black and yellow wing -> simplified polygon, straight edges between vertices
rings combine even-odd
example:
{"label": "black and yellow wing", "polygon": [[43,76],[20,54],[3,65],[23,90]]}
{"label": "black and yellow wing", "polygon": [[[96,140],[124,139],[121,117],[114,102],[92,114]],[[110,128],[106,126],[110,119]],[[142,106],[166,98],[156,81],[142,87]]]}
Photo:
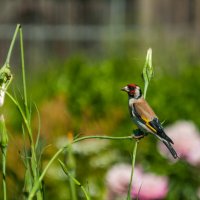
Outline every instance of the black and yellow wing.
{"label": "black and yellow wing", "polygon": [[134,111],[134,114],[137,118],[145,127],[153,132],[166,146],[173,156],[175,158],[179,157],[178,156],[176,152],[171,145],[172,144],[174,144],[172,140],[166,135],[162,126],[159,120],[152,109],[147,102],[143,99],[133,104]]}

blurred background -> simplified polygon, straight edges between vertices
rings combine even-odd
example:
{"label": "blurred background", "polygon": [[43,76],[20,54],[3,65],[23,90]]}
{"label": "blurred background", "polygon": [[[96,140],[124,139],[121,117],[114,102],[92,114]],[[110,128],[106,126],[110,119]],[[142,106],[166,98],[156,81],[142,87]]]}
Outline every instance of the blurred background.
{"label": "blurred background", "polygon": [[[132,134],[134,127],[131,121],[127,107],[127,96],[119,90],[128,83],[138,83],[143,89],[143,83],[141,75],[145,60],[146,52],[150,46],[153,50],[154,77],[148,89],[147,99],[165,126],[168,134],[174,139],[176,149],[181,159],[174,163],[153,136],[149,136],[141,140],[138,147],[136,162],[140,179],[140,194],[133,189],[132,195],[135,199],[139,194],[141,199],[200,199],[200,141],[199,130],[200,126],[199,109],[200,96],[199,92],[200,86],[200,60],[199,56],[200,48],[200,1],[196,0],[150,0],[56,0],[41,1],[23,0],[8,1],[0,1],[0,63],[4,64],[11,40],[17,23],[22,24],[25,50],[25,62],[27,73],[28,94],[30,101],[36,104],[40,113],[41,123],[41,137],[42,167],[46,164],[56,150],[61,147],[74,137],[88,135],[101,135],[124,136]],[[89,140],[73,145],[71,152],[67,151],[63,156],[69,168],[75,173],[77,178],[86,188],[94,200],[111,200],[124,199],[129,179],[125,179],[126,175],[129,177],[131,158],[131,153],[134,143],[129,141]],[[20,199],[22,195],[24,175],[23,152],[24,143],[21,128],[21,119],[16,109],[10,101],[6,100],[4,111],[9,132],[8,163],[8,181],[9,199]],[[68,179],[63,173],[58,162],[55,162],[44,179],[46,199],[71,199]],[[21,65],[19,44],[16,44],[11,60],[14,79],[10,91],[19,95],[22,87],[21,80]],[[159,196],[144,196],[152,192],[145,190],[145,185],[152,178],[159,178],[156,188],[163,183],[163,187],[154,192],[163,191]],[[32,117],[33,130],[37,133],[39,125],[37,112],[33,108]],[[81,189],[77,188],[78,199],[84,199]]]}

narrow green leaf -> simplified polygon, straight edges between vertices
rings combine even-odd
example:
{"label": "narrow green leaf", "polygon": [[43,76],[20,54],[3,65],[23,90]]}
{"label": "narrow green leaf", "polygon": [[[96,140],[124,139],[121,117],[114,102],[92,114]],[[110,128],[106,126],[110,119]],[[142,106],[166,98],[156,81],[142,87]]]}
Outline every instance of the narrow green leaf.
{"label": "narrow green leaf", "polygon": [[86,199],[89,200],[90,200],[90,198],[86,190],[82,185],[77,179],[73,177],[66,167],[64,163],[60,160],[58,160],[64,172],[69,178],[73,180],[75,184],[79,186],[82,190],[84,194]]}

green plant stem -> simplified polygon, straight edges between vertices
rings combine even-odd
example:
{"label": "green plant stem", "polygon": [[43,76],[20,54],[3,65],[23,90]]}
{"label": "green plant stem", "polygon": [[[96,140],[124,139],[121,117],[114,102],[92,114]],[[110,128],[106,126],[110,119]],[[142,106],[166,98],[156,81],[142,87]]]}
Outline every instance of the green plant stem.
{"label": "green plant stem", "polygon": [[76,188],[73,180],[71,179],[69,180],[70,184],[71,198],[73,200],[77,200]]}
{"label": "green plant stem", "polygon": [[[29,122],[26,117],[25,112],[24,114],[23,110],[20,105],[10,93],[6,91],[7,96],[8,96],[17,107],[21,115],[26,127],[28,131],[29,138],[31,146],[31,170],[33,174],[33,181],[34,183],[37,182],[38,178],[38,168],[36,156],[35,149],[33,141],[31,128]],[[37,199],[39,200],[43,199],[42,196],[42,194],[40,190],[37,194]]]}
{"label": "green plant stem", "polygon": [[[20,32],[20,42],[21,56],[22,72],[23,90],[24,101],[25,111],[26,125],[28,132],[31,149],[31,167],[33,175],[34,182],[36,182],[38,180],[39,172],[37,160],[36,153],[35,145],[33,139],[31,126],[30,117],[30,113],[28,107],[27,93],[26,82],[25,68],[24,57],[23,37],[23,34],[21,26],[19,30]],[[39,200],[43,199],[41,190],[39,190],[37,194],[37,199]]]}
{"label": "green plant stem", "polygon": [[2,167],[3,181],[3,200],[6,200],[7,199],[7,195],[6,180],[6,159],[7,151],[7,147],[2,147]]}
{"label": "green plant stem", "polygon": [[148,87],[149,84],[147,83],[145,83],[144,90],[144,95],[143,93],[144,99],[146,99],[146,95]]}
{"label": "green plant stem", "polygon": [[129,185],[128,190],[127,200],[131,200],[131,190],[133,177],[135,164],[137,150],[137,146],[139,141],[138,139],[135,143],[132,154],[132,161],[131,176]]}
{"label": "green plant stem", "polygon": [[[7,143],[6,145],[2,145],[1,147],[2,155],[2,170],[3,178],[2,182],[3,190],[3,199],[5,200],[7,199],[7,195],[6,178],[6,165],[7,149]],[[5,63],[3,67],[4,70],[10,68],[10,59],[14,45],[20,26],[19,23],[16,28],[11,42]],[[11,77],[5,89],[6,90],[11,82],[12,78],[12,75],[10,74],[11,76]],[[10,70],[8,71],[10,72]],[[6,131],[5,129],[4,131]]]}
{"label": "green plant stem", "polygon": [[144,87],[144,96],[143,94],[145,100],[146,96],[146,95],[148,87],[149,84],[147,82]]}
{"label": "green plant stem", "polygon": [[24,95],[24,101],[26,112],[26,116],[29,117],[28,105],[27,100],[27,96],[26,81],[25,70],[24,55],[23,39],[23,34],[21,26],[19,30],[20,32],[20,42],[21,56],[22,72],[23,89]]}
{"label": "green plant stem", "polygon": [[[73,177],[75,177],[75,169],[76,169],[74,157],[72,150],[72,145],[69,145],[68,147],[68,151],[67,153],[68,157],[67,161],[69,170]],[[77,200],[77,196],[75,183],[71,177],[69,180],[71,195],[71,199],[73,200]]]}
{"label": "green plant stem", "polygon": [[14,33],[10,47],[8,52],[5,64],[9,64],[10,63],[10,59],[14,45],[18,32],[21,26],[20,24],[17,24],[17,26]]}
{"label": "green plant stem", "polygon": [[80,186],[87,200],[90,200],[90,198],[85,188],[81,185]]}
{"label": "green plant stem", "polygon": [[32,135],[30,127],[27,119],[25,113],[24,113],[22,108],[18,102],[16,99],[15,101],[15,99],[10,93],[6,91],[7,96],[11,99],[11,101],[15,104],[19,111],[21,115],[26,127],[28,131],[28,133],[30,138],[28,139],[33,140],[32,137]]}
{"label": "green plant stem", "polygon": [[[146,95],[150,80],[151,80],[153,72],[152,63],[152,50],[150,47],[147,52],[147,54],[145,64],[143,70],[144,87],[144,93],[143,95],[145,100],[146,96]],[[134,174],[135,162],[137,150],[137,148],[139,140],[135,143],[133,150],[132,159],[132,161],[131,176],[129,184],[127,196],[127,200],[131,200],[131,191],[133,175]]]}
{"label": "green plant stem", "polygon": [[90,198],[86,190],[83,186],[77,179],[72,176],[72,175],[65,166],[63,162],[59,160],[59,162],[62,168],[65,173],[65,175],[66,173],[68,177],[69,175],[70,181],[71,179],[74,183],[75,184],[79,186],[83,192],[87,200],[90,200]]}
{"label": "green plant stem", "polygon": [[[6,93],[18,108],[23,119],[25,125],[27,129],[30,143],[31,149],[31,167],[34,182],[36,182],[38,180],[39,174],[38,166],[37,162],[35,146],[34,143],[32,133],[30,121],[30,113],[28,108],[27,97],[26,81],[25,74],[24,55],[23,40],[23,36],[22,29],[20,24],[18,24],[16,28],[7,56],[6,61],[3,67],[4,68],[10,68],[9,62],[10,64],[10,59],[14,45],[18,32],[20,32],[20,47],[21,53],[22,71],[23,89],[24,103],[25,109],[25,113],[20,105],[17,100],[14,99],[6,90]],[[4,150],[3,157],[2,159],[4,159],[2,163],[3,165],[3,172],[5,172],[5,165],[6,154],[6,150]],[[42,196],[41,192],[40,190],[37,194],[37,199],[39,200],[43,199]],[[6,185],[4,180],[3,186],[5,189]],[[5,181],[5,176],[3,178]],[[31,178],[33,178],[32,177],[28,177]]]}
{"label": "green plant stem", "polygon": [[[26,113],[25,114],[22,108],[18,102],[11,94],[6,91],[6,93],[8,96],[13,102],[17,107],[21,115],[27,129],[30,143],[31,149],[31,168],[33,175],[33,182],[36,182],[38,179],[39,174],[38,173],[38,168],[36,154],[34,143],[32,135],[32,132],[30,122],[29,113],[27,103],[27,97],[26,86],[25,75],[24,58],[23,49],[22,34],[21,27],[20,30],[20,42],[22,57],[21,56],[22,62],[22,73],[23,81],[24,97]],[[37,194],[37,199],[39,200],[43,199],[42,196],[41,192],[39,191]]]}
{"label": "green plant stem", "polygon": [[39,143],[40,135],[41,124],[40,115],[39,111],[36,105],[35,104],[35,108],[38,116],[38,131],[36,140],[35,145],[36,150],[37,148]]}
{"label": "green plant stem", "polygon": [[74,140],[73,141],[72,143],[68,144],[65,146],[59,149],[50,160],[44,169],[39,178],[34,184],[32,189],[29,195],[28,200],[32,200],[34,196],[37,191],[39,186],[45,175],[47,171],[51,165],[65,149],[68,148],[69,145],[85,140],[90,139],[103,139],[120,140],[132,140],[133,138],[133,136],[116,137],[106,136],[87,136],[79,138],[78,138]]}

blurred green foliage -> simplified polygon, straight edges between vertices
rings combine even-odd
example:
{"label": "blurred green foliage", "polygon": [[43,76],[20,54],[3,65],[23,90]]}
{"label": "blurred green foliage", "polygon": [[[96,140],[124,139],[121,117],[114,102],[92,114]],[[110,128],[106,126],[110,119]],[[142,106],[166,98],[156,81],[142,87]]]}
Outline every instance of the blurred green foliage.
{"label": "blurred green foliage", "polygon": [[[144,63],[145,53],[140,57],[134,57],[134,54],[128,54],[97,60],[81,55],[72,56],[65,61],[51,60],[44,66],[49,70],[44,70],[32,76],[29,82],[29,95],[37,104],[38,108],[41,113],[41,131],[42,137],[46,140],[45,145],[51,144],[55,147],[60,137],[65,137],[67,140],[67,133],[70,131],[74,133],[74,137],[80,135],[115,135],[117,136],[130,135],[134,127],[129,116],[127,101],[127,97],[119,90],[128,83],[135,83],[139,85],[143,88],[143,84],[141,74]],[[153,51],[154,78],[148,88],[147,99],[156,112],[162,122],[165,120],[164,126],[172,123],[180,119],[193,120],[200,128],[200,122],[198,106],[200,101],[200,93],[198,92],[200,88],[200,65],[192,65],[186,60],[184,67],[174,70],[158,67],[154,61],[155,55]],[[89,191],[93,199],[102,200],[105,194],[106,188],[104,176],[106,172],[112,164],[119,162],[130,162],[132,145],[131,141],[111,141],[97,142],[93,140],[77,144],[73,147],[74,155],[76,162],[76,174],[77,178]],[[136,163],[140,163],[148,171],[153,171],[170,177],[170,185],[169,194],[167,199],[197,199],[196,191],[200,184],[200,174],[197,168],[193,167],[182,161],[172,164],[157,152],[156,144],[156,140],[153,136],[149,136],[140,141],[137,154]],[[67,178],[59,178],[60,168],[58,163],[56,163],[45,179],[46,189],[46,199],[70,199],[69,194],[69,187]],[[8,116],[9,120],[10,134],[19,133],[20,128],[17,112],[13,111],[13,107],[7,102]],[[53,147],[49,147],[43,155],[44,163],[49,159],[54,151]],[[10,179],[16,176],[19,180],[23,177],[10,166]],[[15,143],[14,148],[20,151],[22,147],[17,143],[11,138],[10,147]],[[35,130],[37,130],[37,114],[33,112],[33,125]],[[84,197],[77,188],[80,200]],[[68,157],[66,153],[63,157]],[[20,192],[20,185],[18,189]]]}

